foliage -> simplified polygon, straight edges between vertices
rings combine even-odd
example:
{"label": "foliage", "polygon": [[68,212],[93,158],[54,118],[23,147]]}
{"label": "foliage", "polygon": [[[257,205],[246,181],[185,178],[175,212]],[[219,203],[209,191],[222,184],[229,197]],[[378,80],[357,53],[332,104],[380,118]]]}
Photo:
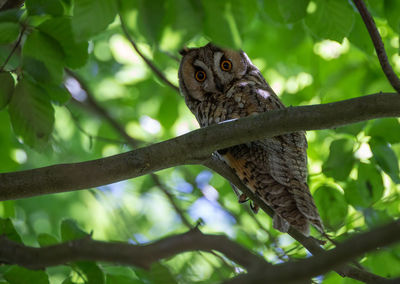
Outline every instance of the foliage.
{"label": "foliage", "polygon": [[[381,70],[365,26],[352,3],[344,0],[200,1],[172,0],[168,1],[60,0],[27,0],[22,8],[0,12],[0,144],[0,172],[9,172],[60,163],[75,162],[107,156],[125,151],[129,148],[112,125],[94,113],[85,101],[87,95],[65,69],[73,69],[88,86],[101,106],[124,127],[127,133],[144,145],[176,136],[199,127],[180,96],[156,77],[132,48],[121,29],[118,13],[124,18],[130,33],[140,49],[176,86],[178,62],[173,59],[183,46],[199,46],[211,41],[221,45],[244,49],[286,105],[303,105],[331,102],[391,89]],[[400,216],[400,191],[399,182],[400,128],[399,119],[392,118],[366,122],[330,130],[308,132],[310,186],[329,233],[340,240]],[[165,195],[149,176],[97,188],[95,189],[38,197],[0,203],[0,232],[12,239],[34,246],[52,244],[85,236],[91,231],[95,239],[128,241],[134,243],[141,243],[186,230]],[[183,166],[162,171],[160,175],[162,181],[173,194],[173,199],[194,224],[200,217],[204,222],[203,231],[222,233],[272,262],[305,256],[305,250],[289,237],[274,230],[270,218],[263,213],[254,216],[245,205],[238,204],[228,182],[200,166]],[[209,254],[193,252],[180,255],[156,264],[149,271],[91,262],[79,262],[40,271],[32,271],[16,266],[2,266],[0,272],[2,283],[39,283],[215,283],[233,276],[240,270],[235,265]],[[368,6],[379,28],[390,60],[396,71],[400,73],[399,35],[400,8],[397,0],[371,1]],[[400,251],[398,247],[366,255],[361,263],[379,276],[400,276]],[[355,279],[340,280],[336,274],[330,273],[318,280],[324,283],[356,283]]]}

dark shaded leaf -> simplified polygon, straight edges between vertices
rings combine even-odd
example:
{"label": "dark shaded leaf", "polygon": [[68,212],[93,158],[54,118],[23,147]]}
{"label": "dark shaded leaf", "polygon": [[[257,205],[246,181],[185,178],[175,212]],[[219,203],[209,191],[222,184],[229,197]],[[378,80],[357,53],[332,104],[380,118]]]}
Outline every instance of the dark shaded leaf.
{"label": "dark shaded leaf", "polygon": [[306,16],[307,12],[307,7],[310,1],[311,0],[286,0],[284,1],[278,1],[279,7],[279,9],[284,20],[289,23],[296,22],[300,20]]}
{"label": "dark shaded leaf", "polygon": [[10,72],[1,72],[0,75],[0,110],[7,106],[10,101],[11,98],[14,90],[14,84],[15,86],[14,80]]}
{"label": "dark shaded leaf", "polygon": [[374,121],[373,121],[372,125],[367,132],[367,135],[371,136],[375,138],[381,138],[392,144],[400,142],[400,124],[397,118],[386,118],[382,119],[378,119]]}
{"label": "dark shaded leaf", "polygon": [[65,55],[65,63],[68,67],[73,68],[77,68],[83,66],[86,62],[88,58],[88,42],[86,41],[79,42],[75,40],[72,30],[72,25],[70,17],[62,17],[58,18],[53,18],[46,21],[39,26],[38,27],[39,30],[48,35],[57,41],[60,45]]}
{"label": "dark shaded leaf", "polygon": [[384,0],[384,13],[387,19],[389,24],[393,29],[396,33],[400,33],[400,2],[396,0]]}
{"label": "dark shaded leaf", "polygon": [[27,9],[30,15],[38,15],[49,14],[55,16],[59,16],[63,14],[64,10],[62,4],[57,0],[26,0],[25,3]]}
{"label": "dark shaded leaf", "polygon": [[7,238],[16,242],[22,243],[22,241],[19,235],[15,229],[11,219],[7,218],[6,219],[2,218],[0,218],[0,235],[5,235]]}
{"label": "dark shaded leaf", "polygon": [[54,121],[54,110],[45,91],[37,85],[24,77],[17,85],[10,103],[8,110],[13,128],[16,135],[21,137],[25,144],[34,147],[43,146],[48,140],[53,129]]}
{"label": "dark shaded leaf", "polygon": [[164,19],[165,21],[166,5],[166,1],[160,0],[154,0],[150,1],[144,0],[139,0],[139,4],[138,25],[139,31],[145,36],[148,41],[154,44],[158,44],[165,26]]}
{"label": "dark shaded leaf", "polygon": [[63,105],[67,103],[71,97],[71,95],[66,88],[62,85],[56,85],[50,84],[44,86],[52,102],[56,103],[58,105]]}
{"label": "dark shaded leaf", "polygon": [[141,280],[149,283],[166,284],[172,284],[177,283],[177,282],[171,273],[166,266],[160,263],[156,263],[152,265],[150,270],[145,270],[139,269],[135,270],[135,271],[137,275]]}
{"label": "dark shaded leaf", "polygon": [[20,28],[19,24],[18,23],[10,22],[0,22],[0,44],[4,44],[11,43],[17,40],[19,34]]}
{"label": "dark shaded leaf", "polygon": [[373,154],[373,156],[377,163],[386,174],[388,174],[395,183],[400,183],[399,170],[399,164],[398,159],[395,153],[391,147],[388,143],[380,139],[371,139],[369,143]]}
{"label": "dark shaded leaf", "polygon": [[117,11],[117,2],[113,0],[81,0],[75,1],[72,21],[72,29],[74,34],[77,41],[81,41],[86,40],[97,34],[107,28],[108,25],[115,19]]}
{"label": "dark shaded leaf", "polygon": [[313,195],[319,212],[325,226],[325,227],[329,228],[334,231],[340,228],[344,223],[348,210],[348,206],[344,196],[339,190],[330,186],[326,185],[318,188]]}
{"label": "dark shaded leaf", "polygon": [[39,270],[29,270],[25,268],[17,266],[13,266],[12,268],[5,273],[4,274],[4,278],[8,281],[13,284],[33,284],[31,283],[40,284],[48,284],[49,282],[48,277],[45,271]]}
{"label": "dark shaded leaf", "polygon": [[318,38],[323,39],[329,39],[342,42],[343,38],[348,36],[354,24],[354,11],[347,0],[318,0],[314,1],[317,7],[315,12],[307,16],[305,22],[310,31]]}
{"label": "dark shaded leaf", "polygon": [[105,283],[105,277],[103,272],[100,268],[95,262],[85,261],[78,261],[80,262],[75,262],[75,264],[78,268],[86,277],[87,283],[90,284],[101,284]]}

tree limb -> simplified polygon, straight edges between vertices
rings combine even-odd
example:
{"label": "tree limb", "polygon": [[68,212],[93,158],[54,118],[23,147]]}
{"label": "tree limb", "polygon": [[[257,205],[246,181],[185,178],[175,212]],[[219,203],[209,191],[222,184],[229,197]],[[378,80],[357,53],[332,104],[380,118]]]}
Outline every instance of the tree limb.
{"label": "tree limb", "polygon": [[0,200],[6,200],[90,188],[136,177],[167,168],[185,164],[200,164],[210,156],[214,151],[244,143],[295,131],[331,128],[374,118],[400,116],[400,97],[396,94],[376,94],[329,104],[295,107],[263,113],[255,116],[247,117],[199,129],[178,137],[125,153],[90,161],[67,164],[61,164],[30,170],[0,174]]}
{"label": "tree limb", "polygon": [[[299,281],[308,279],[322,274],[334,268],[340,267],[340,265],[379,247],[387,246],[400,241],[400,219],[394,222],[368,232],[360,234],[340,244],[335,248],[331,250],[322,252],[318,255],[296,262],[291,262],[275,265],[269,268],[263,268],[263,270],[253,271],[245,275],[241,275],[226,282],[231,284],[242,283],[290,283],[294,280]],[[371,279],[366,282],[371,284]]]}
{"label": "tree limb", "polygon": [[103,261],[135,266],[147,269],[155,262],[184,252],[201,250],[208,252],[215,250],[220,252],[230,259],[248,270],[257,268],[271,266],[263,258],[250,252],[235,242],[222,235],[210,235],[201,233],[198,229],[194,229],[185,233],[168,237],[152,243],[144,245],[137,245],[115,242],[106,242],[93,240],[89,238],[85,238],[55,245],[40,248],[30,247],[24,245],[10,240],[3,236],[0,237],[0,259],[3,263],[20,265],[32,269],[41,269],[46,267],[59,265],[75,261],[82,260]]}
{"label": "tree limb", "polygon": [[385,75],[392,86],[400,95],[400,80],[398,76],[397,76],[389,62],[381,37],[373,19],[368,10],[363,0],[353,0],[353,1],[357,8],[364,22],[369,33],[377,54],[380,64]]}

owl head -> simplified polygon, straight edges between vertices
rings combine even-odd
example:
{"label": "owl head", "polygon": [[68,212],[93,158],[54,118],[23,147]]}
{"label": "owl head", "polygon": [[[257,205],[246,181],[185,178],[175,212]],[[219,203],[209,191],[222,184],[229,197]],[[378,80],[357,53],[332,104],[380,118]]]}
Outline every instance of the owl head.
{"label": "owl head", "polygon": [[221,48],[211,43],[202,47],[190,49],[186,48],[181,51],[182,58],[179,70],[179,83],[182,94],[188,99],[192,99],[202,101],[207,93],[218,94],[224,94],[230,87],[235,82],[241,79],[246,73],[249,67],[252,65],[248,57],[244,52]]}

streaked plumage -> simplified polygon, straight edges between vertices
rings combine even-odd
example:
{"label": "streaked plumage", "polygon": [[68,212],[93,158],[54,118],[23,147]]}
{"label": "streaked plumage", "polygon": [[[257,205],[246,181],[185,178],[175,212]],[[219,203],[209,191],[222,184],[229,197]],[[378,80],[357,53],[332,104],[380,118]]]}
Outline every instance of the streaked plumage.
{"label": "streaked plumage", "polygon": [[[307,184],[307,158],[306,151],[307,145],[305,134],[301,132],[296,132],[243,144],[219,151],[221,156],[247,186],[251,190],[263,199],[275,212],[274,227],[282,232],[286,232],[290,224],[307,236],[309,233],[309,223],[313,224],[319,231],[323,232],[323,226]],[[186,104],[196,117],[201,127],[203,127],[223,121],[247,116],[258,113],[285,107],[244,52],[220,48],[209,43],[205,47],[184,50],[179,72],[180,89],[185,98]]]}

